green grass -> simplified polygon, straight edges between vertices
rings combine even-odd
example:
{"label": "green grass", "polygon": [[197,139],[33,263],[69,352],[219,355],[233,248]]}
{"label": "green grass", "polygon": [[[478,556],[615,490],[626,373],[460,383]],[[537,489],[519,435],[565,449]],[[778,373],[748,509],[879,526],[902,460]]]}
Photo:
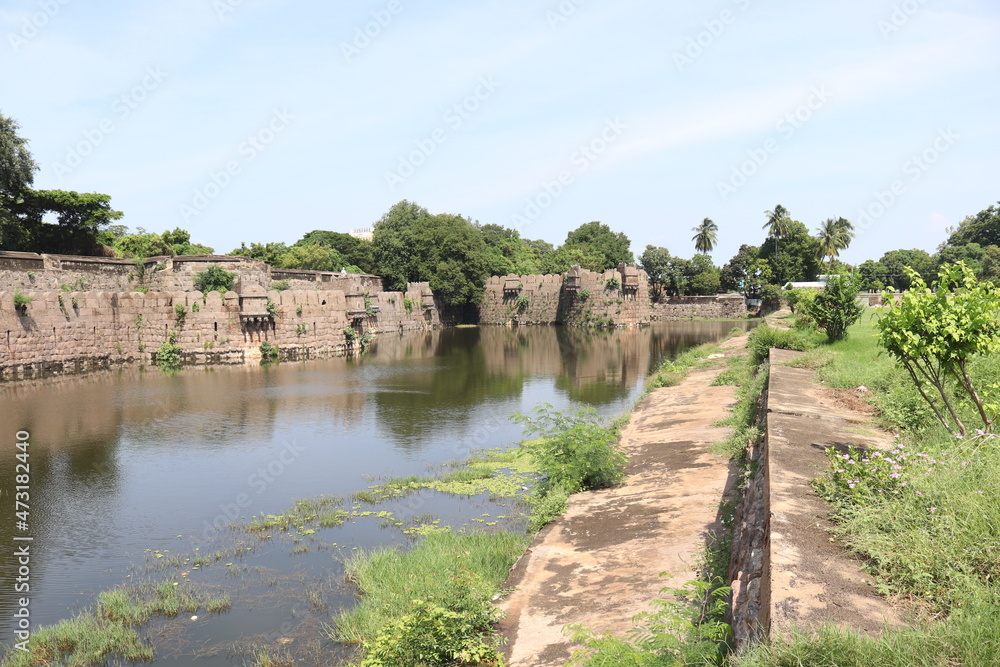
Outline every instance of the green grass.
{"label": "green grass", "polygon": [[685,379],[692,368],[714,363],[714,361],[706,358],[721,351],[720,345],[714,343],[709,343],[687,349],[672,360],[664,361],[647,382],[646,390],[677,385]]}
{"label": "green grass", "polygon": [[136,630],[155,616],[175,617],[182,612],[195,613],[201,608],[211,613],[226,611],[232,606],[228,596],[211,592],[188,583],[165,580],[121,587],[99,594],[96,609],[50,626],[38,628],[32,635],[27,652],[12,650],[0,663],[4,667],[22,667],[38,665],[61,664],[83,667],[89,665],[101,665],[111,658],[133,661],[151,660],[154,656],[152,646],[141,638]]}
{"label": "green grass", "polygon": [[436,601],[449,599],[452,582],[450,575],[466,570],[477,585],[498,593],[511,567],[527,546],[529,539],[527,535],[504,532],[457,533],[449,530],[437,530],[431,532],[409,552],[392,549],[381,549],[356,556],[346,562],[347,578],[357,585],[362,595],[360,603],[353,609],[337,617],[332,632],[332,639],[351,643],[373,641],[385,624],[411,611],[413,600]]}

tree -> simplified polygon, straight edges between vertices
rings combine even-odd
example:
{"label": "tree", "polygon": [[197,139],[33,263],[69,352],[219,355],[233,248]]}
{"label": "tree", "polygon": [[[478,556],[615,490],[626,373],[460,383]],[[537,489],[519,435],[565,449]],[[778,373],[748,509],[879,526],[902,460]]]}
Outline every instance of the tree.
{"label": "tree", "polygon": [[920,394],[941,424],[951,432],[964,435],[968,432],[960,416],[952,386],[953,381],[959,390],[974,406],[985,430],[991,430],[1000,409],[995,396],[986,395],[983,391],[997,392],[997,385],[986,388],[977,387],[968,373],[968,362],[975,357],[995,355],[1000,351],[1000,288],[978,281],[970,268],[960,263],[942,268],[933,289],[928,288],[921,275],[911,268],[906,268],[911,288],[903,294],[898,306],[888,294],[883,316],[876,321],[880,345],[906,369]]}
{"label": "tree", "polygon": [[476,225],[486,244],[491,266],[490,275],[504,275],[511,273],[522,275],[538,273],[541,268],[538,256],[530,244],[521,238],[517,230],[509,229],[497,224]]}
{"label": "tree", "polygon": [[774,211],[764,211],[768,221],[761,228],[768,229],[768,238],[774,238],[775,244],[775,255],[778,251],[778,240],[787,234],[791,220],[787,210],[780,204],[775,206]]}
{"label": "tree", "polygon": [[211,291],[215,290],[223,294],[232,289],[234,279],[236,274],[227,271],[220,266],[216,265],[212,265],[204,271],[195,274],[194,282],[194,286],[196,290],[206,294]]}
{"label": "tree", "polygon": [[365,272],[372,272],[375,268],[374,254],[372,244],[345,233],[322,230],[313,230],[304,235],[294,246],[307,246],[315,244],[337,251],[348,264],[359,267]]}
{"label": "tree", "polygon": [[759,258],[767,260],[771,269],[773,283],[783,287],[789,282],[815,280],[819,273],[820,263],[817,250],[819,242],[811,235],[803,223],[793,220],[786,220],[784,224],[783,241],[779,251],[776,244],[765,243],[760,247]]}
{"label": "tree", "polygon": [[712,220],[706,217],[701,224],[691,229],[697,233],[691,238],[695,243],[695,247],[698,252],[706,255],[711,252],[717,243],[718,239],[717,235],[718,227]]}
{"label": "tree", "polygon": [[707,254],[696,254],[690,261],[690,272],[687,278],[687,293],[697,295],[714,295],[719,293],[721,281],[721,272],[716,268]]}
{"label": "tree", "polygon": [[594,251],[589,245],[564,245],[547,257],[544,264],[544,274],[558,274],[568,272],[574,264],[586,269],[597,272],[604,271],[606,264],[606,258],[602,253]]}
{"label": "tree", "polygon": [[830,218],[822,223],[818,230],[818,244],[817,251],[820,259],[825,257],[829,258],[831,271],[833,266],[834,259],[838,256],[840,251],[848,247],[854,235],[854,228],[851,222],[841,217],[836,219]]}
{"label": "tree", "polygon": [[289,247],[279,258],[278,268],[299,269],[323,271],[340,271],[345,270],[352,273],[361,273],[360,269],[350,264],[340,253],[333,249],[317,243],[303,246],[297,245]]}
{"label": "tree", "polygon": [[470,221],[460,216],[447,214],[433,215],[417,205],[404,200],[393,206],[375,226],[373,244],[377,264],[390,289],[401,290],[411,281],[428,281],[432,289],[450,305],[462,305],[481,301],[484,286],[490,270],[490,258],[482,234]]}
{"label": "tree", "polygon": [[910,276],[906,269],[911,268],[919,274],[925,282],[933,276],[934,259],[925,251],[920,249],[912,249],[908,250],[900,249],[886,252],[879,261],[884,271],[884,280],[887,287],[891,285],[896,291],[904,291],[910,288]]}
{"label": "tree", "polygon": [[248,248],[245,244],[241,242],[241,246],[235,249],[228,254],[232,256],[241,256],[265,261],[272,266],[280,266],[282,257],[288,250],[287,244],[280,242],[271,242],[263,244],[254,243]]}
{"label": "tree", "polygon": [[606,225],[597,221],[593,221],[582,225],[576,229],[568,233],[564,246],[586,246],[594,253],[600,253],[604,258],[602,269],[615,268],[620,263],[632,264],[634,260],[630,249],[630,241],[624,233],[614,232]]}
{"label": "tree", "polygon": [[214,249],[204,245],[191,243],[191,236],[189,232],[178,227],[171,231],[166,231],[161,235],[163,240],[172,249],[170,254],[177,255],[209,255],[214,253]]}
{"label": "tree", "polygon": [[[123,217],[123,213],[111,208],[109,195],[97,193],[81,193],[73,191],[51,190],[27,190],[21,192],[21,200],[14,206],[30,246],[26,248],[38,252],[58,252],[76,254],[93,251],[97,243],[97,235],[101,228]],[[57,224],[44,223],[44,216],[53,212],[57,219]]]}
{"label": "tree", "polygon": [[960,246],[972,243],[977,243],[983,246],[995,245],[1000,246],[1000,206],[991,206],[973,216],[966,217],[952,233],[946,243],[950,246]]}
{"label": "tree", "polygon": [[828,278],[824,290],[819,290],[814,297],[806,305],[806,315],[814,319],[819,326],[824,329],[830,342],[834,342],[847,338],[847,329],[859,320],[864,310],[857,302],[857,294],[861,278],[855,274],[839,274]]}
{"label": "tree", "polygon": [[136,234],[127,234],[114,239],[112,246],[116,256],[124,258],[130,258],[143,259],[149,257],[167,255],[174,255],[172,247],[165,242],[161,235],[154,233],[146,233],[144,229],[138,228]]}
{"label": "tree", "polygon": [[721,289],[732,292],[738,292],[749,298],[755,298],[761,286],[770,283],[772,279],[772,272],[768,262],[759,258],[760,247],[742,244],[736,255],[726,264],[721,268]]}
{"label": "tree", "polygon": [[639,263],[648,276],[649,281],[656,291],[662,294],[667,288],[669,281],[669,275],[668,271],[670,267],[671,257],[669,252],[666,248],[647,245],[639,259]]}

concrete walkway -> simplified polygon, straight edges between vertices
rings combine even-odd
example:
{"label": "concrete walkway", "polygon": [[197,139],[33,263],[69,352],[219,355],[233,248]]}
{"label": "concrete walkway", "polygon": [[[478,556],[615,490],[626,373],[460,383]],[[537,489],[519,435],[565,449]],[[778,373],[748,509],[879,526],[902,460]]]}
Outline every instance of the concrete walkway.
{"label": "concrete walkway", "polygon": [[[516,590],[499,605],[508,613],[500,628],[509,639],[507,658],[510,667],[548,667],[562,664],[570,657],[572,646],[564,631],[565,625],[581,623],[598,632],[624,633],[632,627],[632,616],[651,609],[650,604],[665,586],[678,587],[698,577],[696,560],[718,523],[719,506],[735,480],[728,460],[708,452],[712,442],[726,438],[729,430],[711,425],[727,415],[735,400],[734,386],[710,386],[721,365],[693,372],[679,386],[656,389],[637,407],[622,435],[622,444],[631,459],[623,487],[572,495],[566,513],[540,532],[526,554],[518,561],[506,586]],[[737,337],[722,344],[727,354],[743,347],[746,337]]]}

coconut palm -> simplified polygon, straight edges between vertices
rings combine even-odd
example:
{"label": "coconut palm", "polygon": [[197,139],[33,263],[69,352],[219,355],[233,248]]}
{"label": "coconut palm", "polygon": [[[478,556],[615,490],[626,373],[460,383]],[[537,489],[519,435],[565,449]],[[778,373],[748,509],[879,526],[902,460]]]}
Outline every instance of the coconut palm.
{"label": "coconut palm", "polygon": [[818,255],[821,259],[825,257],[829,259],[831,270],[834,259],[838,256],[840,251],[846,249],[854,236],[854,227],[846,218],[841,217],[836,219],[831,218],[824,221],[818,229]]}
{"label": "coconut palm", "polygon": [[777,255],[779,238],[787,234],[789,230],[789,224],[791,220],[787,210],[780,204],[775,207],[773,211],[764,211],[767,216],[767,222],[761,227],[768,230],[769,236],[774,238],[775,242],[775,255]]}
{"label": "coconut palm", "polygon": [[717,233],[718,227],[711,219],[705,218],[700,225],[691,229],[697,233],[691,238],[695,243],[696,250],[700,253],[708,255],[711,252],[717,243],[718,239]]}

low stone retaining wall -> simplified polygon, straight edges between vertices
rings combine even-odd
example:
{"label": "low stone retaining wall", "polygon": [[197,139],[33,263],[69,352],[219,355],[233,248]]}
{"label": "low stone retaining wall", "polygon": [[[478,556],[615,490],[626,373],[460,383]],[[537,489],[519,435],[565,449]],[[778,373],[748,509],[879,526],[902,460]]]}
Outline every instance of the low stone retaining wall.
{"label": "low stone retaining wall", "polygon": [[669,321],[674,320],[699,318],[710,319],[748,319],[748,312],[745,298],[739,294],[724,294],[726,295],[673,297],[666,301],[653,304],[652,319]]}
{"label": "low stone retaining wall", "polygon": [[871,426],[869,416],[845,408],[832,399],[830,392],[813,381],[813,372],[783,365],[798,353],[771,349],[768,386],[762,399],[763,437],[751,446],[747,457],[754,472],[740,499],[735,519],[733,549],[729,578],[733,589],[731,615],[738,650],[766,637],[789,636],[794,629],[807,630],[829,623],[874,635],[900,621],[895,612],[873,587],[857,561],[842,546],[829,539],[829,506],[813,492],[809,481],[823,475],[829,467],[826,448],[881,448],[891,446],[891,438]]}

